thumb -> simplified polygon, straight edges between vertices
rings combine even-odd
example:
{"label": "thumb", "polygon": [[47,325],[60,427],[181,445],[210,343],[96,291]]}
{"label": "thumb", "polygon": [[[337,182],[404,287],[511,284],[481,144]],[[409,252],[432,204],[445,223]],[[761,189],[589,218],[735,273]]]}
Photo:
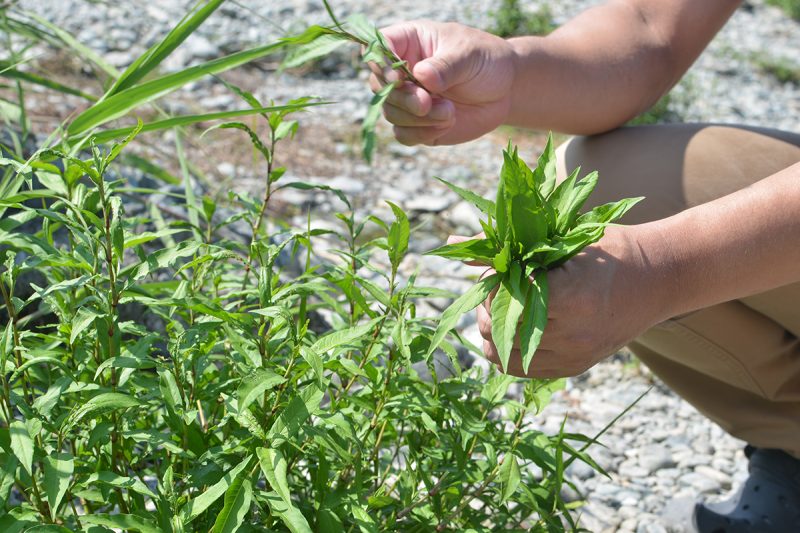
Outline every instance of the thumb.
{"label": "thumb", "polygon": [[470,240],[481,239],[485,238],[485,235],[482,231],[474,236],[470,237],[456,235],[452,235],[448,236],[446,243],[449,245],[456,244]]}
{"label": "thumb", "polygon": [[467,80],[470,70],[467,56],[461,52],[453,52],[445,51],[436,54],[417,63],[413,68],[412,72],[422,85],[432,94],[440,94]]}

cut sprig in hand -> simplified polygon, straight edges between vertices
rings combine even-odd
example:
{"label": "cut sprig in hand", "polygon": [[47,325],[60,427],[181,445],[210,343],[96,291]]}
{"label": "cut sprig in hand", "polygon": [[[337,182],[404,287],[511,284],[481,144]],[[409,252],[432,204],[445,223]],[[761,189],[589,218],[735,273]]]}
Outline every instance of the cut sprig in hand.
{"label": "cut sprig in hand", "polygon": [[[322,1],[333,23],[331,26],[310,26],[301,34],[283,39],[284,43],[289,46],[289,51],[280,68],[295,68],[327,55],[346,43],[354,43],[361,46],[363,63],[373,64],[381,68],[389,68],[400,72],[402,78],[418,85],[422,86],[408,67],[406,62],[396,55],[378,29],[362,15],[358,14],[353,15],[343,22],[339,20],[326,0]],[[388,83],[375,93],[362,124],[362,151],[364,159],[371,163],[376,141],[375,128],[383,106],[394,87],[395,83]]]}
{"label": "cut sprig in hand", "polygon": [[485,236],[439,247],[428,254],[486,265],[496,272],[483,278],[444,311],[429,349],[429,356],[454,326],[462,314],[472,310],[483,302],[497,289],[490,308],[492,336],[503,370],[507,371],[515,337],[519,332],[522,369],[527,373],[547,323],[548,290],[547,271],[566,262],[587,246],[601,240],[606,227],[617,220],[643,198],[630,198],[602,205],[582,214],[580,210],[597,184],[598,174],[594,171],[579,180],[580,168],[575,169],[560,185],[556,181],[556,161],[551,135],[535,168],[531,169],[518,155],[518,150],[510,146],[505,150],[495,203],[443,180],[439,180],[465,200],[473,204],[486,215],[486,220],[480,220]]}

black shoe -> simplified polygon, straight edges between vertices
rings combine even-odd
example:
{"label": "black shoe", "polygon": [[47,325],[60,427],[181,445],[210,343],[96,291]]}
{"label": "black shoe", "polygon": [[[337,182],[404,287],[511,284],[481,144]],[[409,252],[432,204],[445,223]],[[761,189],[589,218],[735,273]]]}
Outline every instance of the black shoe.
{"label": "black shoe", "polygon": [[795,458],[780,450],[755,448],[748,445],[744,452],[749,459],[749,476],[742,488],[735,496],[728,500],[716,503],[696,503],[694,511],[694,523],[699,533],[777,533],[800,532],[800,459]]}

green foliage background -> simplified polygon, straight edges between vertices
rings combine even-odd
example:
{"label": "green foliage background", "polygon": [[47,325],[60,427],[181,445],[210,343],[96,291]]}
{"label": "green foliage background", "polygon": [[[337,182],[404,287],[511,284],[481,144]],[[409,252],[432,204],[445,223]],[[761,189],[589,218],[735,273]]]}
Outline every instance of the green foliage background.
{"label": "green foliage background", "polygon": [[[403,209],[392,204],[393,220],[359,219],[351,208],[338,214],[338,229],[319,229],[310,215],[306,227],[291,227],[271,215],[270,199],[281,188],[318,189],[351,204],[339,190],[284,179],[285,169],[275,165],[275,153],[300,127],[292,114],[319,103],[303,96],[283,105],[266,105],[233,85],[228,87],[244,102],[239,110],[187,116],[161,116],[155,121],[101,129],[132,114],[185,84],[299,44],[291,39],[243,51],[176,72],[160,74],[157,67],[224,2],[202,2],[124,72],[118,72],[64,32],[35,17],[5,8],[0,27],[6,34],[71,50],[108,75],[107,92],[96,96],[25,72],[11,48],[2,75],[13,87],[18,100],[6,102],[7,139],[0,162],[0,291],[3,321],[0,342],[0,531],[304,531],[558,530],[578,528],[574,507],[559,496],[569,464],[580,459],[599,469],[584,450],[594,439],[562,432],[546,436],[531,424],[560,382],[526,380],[520,397],[507,396],[513,377],[459,368],[457,347],[475,348],[452,331],[435,354],[428,353],[437,321],[415,314],[420,299],[455,295],[422,286],[398,273],[412,233]],[[265,179],[259,196],[235,191],[219,202],[194,190],[181,145],[182,126],[246,116],[264,122],[269,134],[260,137],[248,122],[222,122],[215,127],[250,139]],[[156,190],[129,187],[121,163],[138,135],[173,130],[176,156],[185,172],[179,182],[164,172],[153,176],[184,186],[178,199],[186,217],[173,217],[153,203],[148,214],[126,215],[126,196],[156,194]],[[86,99],[88,108],[30,153],[25,88],[31,84]],[[248,239],[233,239],[226,230],[236,223],[248,227]]]}

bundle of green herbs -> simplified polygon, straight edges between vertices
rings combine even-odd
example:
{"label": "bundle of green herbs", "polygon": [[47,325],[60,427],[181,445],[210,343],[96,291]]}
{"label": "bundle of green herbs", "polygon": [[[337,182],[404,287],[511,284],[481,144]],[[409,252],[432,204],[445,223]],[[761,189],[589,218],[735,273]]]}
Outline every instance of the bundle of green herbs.
{"label": "bundle of green herbs", "polygon": [[493,268],[495,272],[481,280],[457,300],[444,312],[429,350],[433,351],[462,314],[472,310],[483,302],[496,290],[491,306],[492,335],[503,369],[507,369],[515,335],[519,332],[523,370],[527,373],[546,326],[548,295],[547,271],[564,263],[587,246],[601,239],[607,226],[620,218],[642,198],[629,198],[599,206],[581,215],[580,210],[597,184],[598,172],[592,172],[579,180],[580,168],[576,169],[559,185],[556,179],[556,162],[551,134],[535,168],[531,169],[519,156],[517,149],[510,146],[504,151],[495,203],[443,180],[448,187],[487,216],[482,222],[483,236],[458,243],[445,245],[427,253],[453,259],[479,263]]}

